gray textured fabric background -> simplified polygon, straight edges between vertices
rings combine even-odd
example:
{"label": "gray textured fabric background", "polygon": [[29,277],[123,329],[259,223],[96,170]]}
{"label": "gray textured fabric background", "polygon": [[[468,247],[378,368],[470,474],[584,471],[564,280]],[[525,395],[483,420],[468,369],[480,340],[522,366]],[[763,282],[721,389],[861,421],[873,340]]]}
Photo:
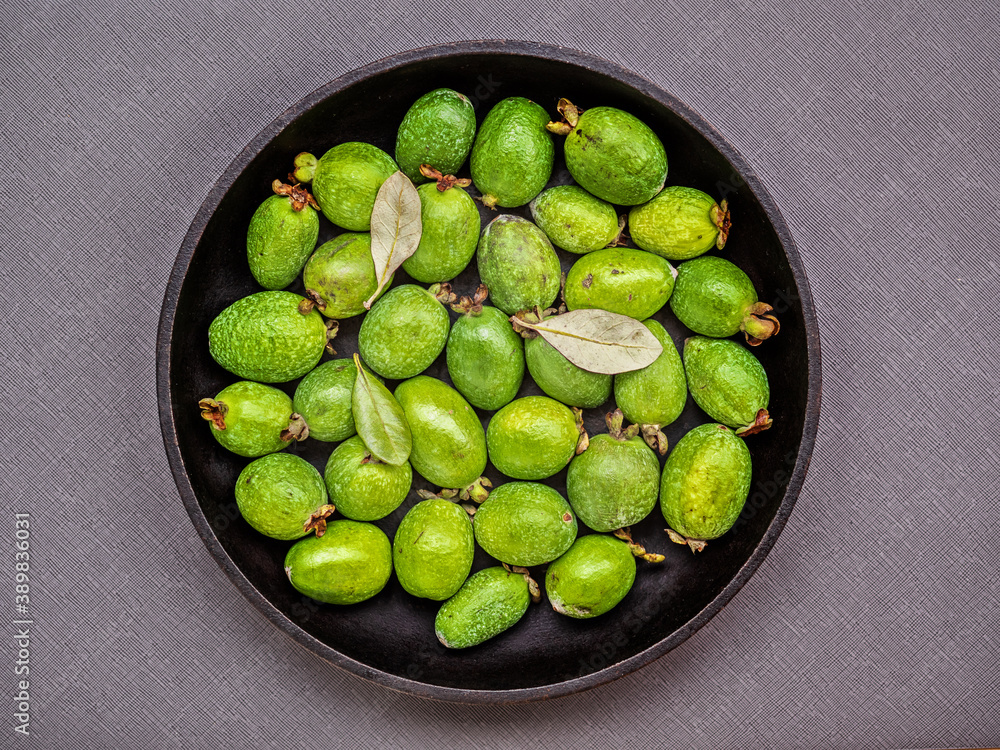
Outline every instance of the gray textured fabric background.
{"label": "gray textured fabric background", "polygon": [[[552,3],[526,0],[349,3],[79,0],[6,6],[0,27],[2,378],[0,577],[2,632],[12,611],[13,512],[32,513],[32,738],[12,734],[14,644],[5,634],[0,652],[0,746],[59,748],[381,747],[897,747],[1000,744],[1000,603],[998,397],[1000,297],[996,209],[999,13],[993,4],[898,2],[773,2]],[[801,248],[822,323],[825,376],[822,419],[811,470],[789,524],[761,569],[720,615],[680,647],[641,672],[585,694],[540,704],[494,708],[435,704],[380,689],[316,660],[269,624],[226,579],[195,534],[168,471],[157,423],[153,348],[163,289],[182,237],[212,183],[257,131],[306,93],[359,64],[431,42],[488,37],[535,39],[587,50],[632,68],[695,107],[738,147],[773,192]]]}

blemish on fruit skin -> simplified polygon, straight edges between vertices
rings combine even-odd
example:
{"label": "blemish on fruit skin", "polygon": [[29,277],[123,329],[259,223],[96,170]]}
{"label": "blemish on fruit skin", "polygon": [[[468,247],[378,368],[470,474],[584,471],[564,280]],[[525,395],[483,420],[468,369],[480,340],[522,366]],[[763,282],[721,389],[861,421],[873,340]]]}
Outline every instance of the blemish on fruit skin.
{"label": "blemish on fruit skin", "polygon": [[590,288],[592,284],[593,278],[593,274],[588,274],[581,283],[582,288]]}
{"label": "blemish on fruit skin", "polygon": [[562,517],[563,522],[568,522],[572,521],[572,516],[568,513],[564,513]]}

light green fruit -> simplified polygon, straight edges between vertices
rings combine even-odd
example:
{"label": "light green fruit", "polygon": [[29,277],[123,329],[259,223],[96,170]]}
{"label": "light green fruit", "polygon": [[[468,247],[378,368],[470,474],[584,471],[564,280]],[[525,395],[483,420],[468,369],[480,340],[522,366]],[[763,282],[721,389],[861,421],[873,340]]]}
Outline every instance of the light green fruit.
{"label": "light green fruit", "polygon": [[289,453],[274,453],[257,459],[246,466],[240,474],[235,487],[235,495],[238,507],[245,520],[257,531],[275,539],[292,540],[301,538],[317,526],[326,527],[325,518],[333,512],[333,507],[329,506],[326,487],[318,471],[305,460]]}
{"label": "light green fruit", "polygon": [[366,232],[370,230],[372,213],[377,193],[383,182],[398,169],[395,161],[382,150],[370,144],[359,142],[347,142],[338,145],[327,151],[317,164],[312,184],[313,194],[324,214],[331,222],[349,231]]}
{"label": "light green fruit", "polygon": [[398,508],[405,499],[411,487],[412,471],[408,461],[398,466],[381,462],[371,454],[357,435],[341,443],[331,454],[325,467],[325,479],[331,504],[346,518],[359,521],[374,521],[383,518]]}
{"label": "light green fruit", "polygon": [[[378,284],[371,252],[371,236],[367,233],[344,233],[318,247],[307,263],[303,272],[303,282],[309,297],[325,317],[333,319],[344,319],[363,314],[366,310],[364,304],[377,290]],[[392,275],[385,288],[392,283]]]}
{"label": "light green fruit", "polygon": [[582,423],[570,408],[550,398],[539,396],[529,396],[515,400],[494,414],[488,425],[486,437],[490,459],[498,471],[515,479],[537,480],[550,477],[565,467],[574,456],[581,437]]}
{"label": "light green fruit", "polygon": [[685,340],[683,356],[689,389],[697,405],[713,419],[735,429],[738,435],[747,436],[767,429],[773,424],[767,409],[769,402],[769,386],[766,372],[756,357],[739,344],[730,340],[695,336]]}
{"label": "light green fruit", "polygon": [[480,232],[480,215],[473,199],[460,187],[455,186],[440,190],[437,183],[422,185],[417,189],[421,202],[421,214],[422,232],[417,250],[401,264],[404,271],[417,281],[427,283],[449,281],[457,276],[467,267],[476,251]]}
{"label": "light green fruit", "polygon": [[329,523],[323,537],[311,536],[301,540],[291,547],[285,558],[284,567],[286,575],[294,588],[302,594],[322,602],[340,605],[354,604],[371,598],[383,589],[392,572],[392,552],[390,542],[384,533],[374,525],[350,520],[339,520]]}
{"label": "light green fruit", "polygon": [[459,649],[475,646],[497,636],[517,623],[527,611],[530,601],[528,582],[523,574],[509,571],[502,567],[498,566],[482,570],[471,576],[457,593],[442,605],[435,619],[435,632],[439,641],[448,648]]}
{"label": "light green fruit", "polygon": [[450,323],[448,314],[442,303],[450,299],[450,291],[435,285],[429,290],[416,285],[402,285],[392,289],[375,304],[363,320],[358,337],[358,345],[361,356],[372,370],[388,379],[401,379],[413,377],[428,368],[444,349],[448,336]]}
{"label": "light green fruit", "polygon": [[635,557],[626,542],[601,534],[592,534],[577,539],[568,551],[547,567],[545,582],[546,594],[553,609],[558,613],[579,619],[587,619],[601,615],[615,607],[630,591],[636,576],[636,566]]}
{"label": "light green fruit", "polygon": [[645,426],[653,426],[653,432],[675,421],[683,411],[687,397],[687,383],[681,356],[669,335],[660,323],[654,320],[647,320],[642,323],[657,339],[663,347],[663,351],[652,364],[642,369],[619,374],[615,377],[614,390],[616,403],[628,421]]}
{"label": "light green fruit", "polygon": [[319,228],[318,214],[311,206],[294,198],[304,198],[308,194],[303,190],[295,197],[284,195],[272,195],[263,202],[254,213],[247,232],[247,258],[253,276],[262,287],[269,290],[277,290],[285,288],[295,280],[316,244]]}
{"label": "light green fruit", "polygon": [[531,310],[536,307],[547,308],[554,302],[559,292],[561,275],[559,259],[546,235],[531,222],[515,215],[500,215],[490,222],[482,233],[478,248],[478,268],[482,282],[489,288],[491,298],[496,306],[510,316],[521,310]]}
{"label": "light green fruit", "polygon": [[[420,170],[421,164],[427,164],[445,174],[454,174],[461,168],[471,148],[476,128],[475,111],[469,98],[452,89],[439,88],[421,96],[409,109],[403,119],[397,134],[395,154],[400,170],[416,184],[424,180]],[[427,281],[440,281],[446,279],[428,279]]]}
{"label": "light green fruit", "polygon": [[210,422],[210,427],[213,437],[225,448],[244,457],[254,458],[281,450],[289,445],[293,439],[300,439],[305,436],[303,421],[292,412],[292,400],[282,391],[272,387],[249,381],[240,381],[225,388],[212,399],[202,399],[199,404],[203,418]]}
{"label": "light green fruit", "polygon": [[460,506],[443,499],[432,498],[419,503],[409,510],[397,529],[393,545],[393,561],[398,580],[405,590],[412,595],[437,601],[448,599],[458,591],[469,575],[473,561],[475,546],[472,524],[467,512]]}
{"label": "light green fruit", "polygon": [[629,216],[630,236],[638,247],[672,260],[685,260],[701,255],[713,247],[723,249],[730,226],[729,212],[725,200],[721,206],[709,195],[693,188],[678,186],[671,186],[664,189],[646,204],[631,209]]}
{"label": "light green fruit", "polygon": [[537,482],[509,482],[494,489],[487,500],[476,511],[473,525],[476,541],[486,552],[501,562],[519,566],[532,566],[555,560],[571,546],[577,535],[577,520],[569,504],[557,490]]}
{"label": "light green fruit", "polygon": [[542,391],[551,397],[569,406],[584,408],[593,408],[599,406],[608,400],[612,388],[613,376],[600,373],[592,373],[576,366],[540,336],[526,340],[524,345],[526,362],[530,374]]}
{"label": "light green fruit", "polygon": [[471,306],[452,326],[446,349],[448,371],[454,385],[473,406],[490,411],[497,410],[513,400],[522,383],[525,367],[524,345],[522,337],[515,333],[506,315],[495,307],[484,306],[479,302]]}
{"label": "light green fruit", "polygon": [[567,274],[565,289],[566,306],[569,310],[586,309],[601,309],[631,317],[637,320],[644,320],[659,311],[672,295],[676,270],[664,259],[647,252],[624,247],[600,249],[577,260]]}
{"label": "light green fruit", "polygon": [[606,247],[618,238],[622,230],[614,206],[592,195],[577,185],[560,185],[545,190],[530,203],[532,219],[545,233],[554,245],[574,254],[585,254]]}
{"label": "light green fruit", "polygon": [[293,408],[305,421],[309,428],[309,437],[326,442],[338,442],[354,435],[356,430],[352,412],[352,394],[357,372],[351,359],[335,359],[319,365],[302,379],[296,389],[293,401]]}

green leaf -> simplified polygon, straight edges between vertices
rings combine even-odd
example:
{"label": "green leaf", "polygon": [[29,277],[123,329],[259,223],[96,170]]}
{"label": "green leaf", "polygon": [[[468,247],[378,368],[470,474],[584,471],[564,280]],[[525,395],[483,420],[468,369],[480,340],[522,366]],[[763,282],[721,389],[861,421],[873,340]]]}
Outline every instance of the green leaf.
{"label": "green leaf", "polygon": [[419,244],[422,231],[420,196],[412,182],[401,171],[397,171],[384,182],[378,191],[371,218],[371,250],[378,282],[377,291],[363,304],[368,310],[401,264],[415,252]]}
{"label": "green leaf", "polygon": [[358,435],[367,448],[376,459],[391,465],[402,465],[408,460],[412,447],[412,436],[402,407],[387,388],[361,366],[359,356],[355,353],[354,360],[358,372],[352,392],[352,410]]}

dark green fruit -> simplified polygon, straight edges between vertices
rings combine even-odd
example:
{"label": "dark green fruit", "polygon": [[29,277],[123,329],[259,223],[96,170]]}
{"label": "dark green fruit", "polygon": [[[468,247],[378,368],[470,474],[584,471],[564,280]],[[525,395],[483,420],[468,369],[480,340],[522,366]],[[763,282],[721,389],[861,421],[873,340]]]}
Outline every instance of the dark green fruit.
{"label": "dark green fruit", "polygon": [[744,442],[731,430],[722,424],[705,424],[691,430],[677,444],[667,460],[661,480],[660,504],[672,541],[688,544],[694,552],[703,550],[706,541],[719,537],[733,526],[749,493],[752,471],[750,454]]}
{"label": "dark green fruit", "polygon": [[459,275],[468,265],[475,253],[480,233],[480,216],[474,201],[462,188],[443,177],[440,181],[420,186],[417,190],[421,201],[421,215],[422,231],[417,251],[403,262],[402,267],[414,280],[426,283],[449,281]]}
{"label": "dark green fruit", "polygon": [[714,246],[720,249],[724,247],[731,224],[728,208],[725,201],[720,205],[710,196],[694,188],[671,186],[664,189],[650,201],[631,210],[629,216],[630,236],[638,247],[672,260],[685,260],[699,256]]}
{"label": "dark green fruit", "polygon": [[536,482],[511,482],[502,485],[492,491],[489,497],[477,510],[473,524],[476,541],[487,553],[502,562],[519,566],[532,566],[555,560],[571,546],[577,535],[577,522],[569,504],[555,489]]}
{"label": "dark green fruit", "polygon": [[479,479],[487,463],[486,439],[482,426],[474,410],[458,392],[439,380],[425,376],[417,376],[398,385],[394,394],[403,409],[412,434],[413,444],[410,461],[414,469],[429,482],[440,487],[456,489],[467,489]]}
{"label": "dark green fruit", "polygon": [[242,381],[233,384],[220,391],[214,399],[202,399],[199,404],[203,418],[210,422],[213,436],[225,448],[244,457],[254,458],[281,450],[289,445],[292,440],[306,438],[308,432],[301,418],[292,412],[292,401],[284,392],[272,387],[249,381]]}
{"label": "dark green fruit", "polygon": [[638,424],[622,429],[623,418],[620,409],[606,416],[610,434],[600,434],[592,437],[587,451],[574,458],[567,473],[567,497],[579,519],[595,531],[611,531],[640,522],[651,512],[657,501],[660,469],[656,455],[639,436]]}
{"label": "dark green fruit", "polygon": [[356,431],[352,410],[352,395],[356,373],[356,369],[351,359],[336,359],[321,364],[303,378],[296,389],[293,401],[293,408],[309,426],[309,437],[326,442],[338,442],[354,435]]}
{"label": "dark green fruit", "polygon": [[545,126],[549,119],[544,109],[530,100],[520,97],[511,97],[501,101],[490,110],[480,127],[472,149],[470,164],[472,178],[476,187],[482,195],[482,202],[489,207],[519,207],[531,201],[544,187],[550,178],[554,161],[554,146]]}
{"label": "dark green fruit", "polygon": [[564,146],[566,165],[574,179],[580,186],[599,198],[617,205],[634,205],[647,202],[663,188],[667,172],[667,157],[662,143],[652,130],[640,120],[627,112],[611,107],[597,107],[581,112],[567,100],[561,99],[558,108],[567,120],[562,123],[549,123],[550,130],[567,136]]}
{"label": "dark green fruit", "polygon": [[530,602],[529,584],[524,574],[510,571],[503,567],[497,566],[482,570],[471,576],[456,594],[442,605],[435,619],[435,632],[439,641],[448,648],[460,649],[475,646],[498,635],[516,624],[526,612]]}
{"label": "dark green fruit", "polygon": [[346,142],[332,148],[324,154],[317,164],[312,185],[314,195],[326,217],[335,224],[349,231],[366,232],[370,230],[371,216],[378,191],[384,181],[398,169],[396,163],[387,153],[372,145],[360,142]]}
{"label": "dark green fruit", "polygon": [[[423,95],[408,110],[398,130],[395,149],[395,154],[400,170],[416,184],[423,180],[420,170],[421,164],[427,164],[446,174],[453,174],[460,169],[469,153],[476,130],[476,117],[471,101],[465,96],[451,89],[440,88]],[[430,279],[426,281],[440,281],[446,279]]]}
{"label": "dark green fruit", "polygon": [[525,358],[529,372],[541,390],[549,396],[567,405],[585,408],[597,407],[607,401],[611,392],[613,375],[589,372],[576,366],[541,337],[529,338],[525,343]]}
{"label": "dark green fruit", "polygon": [[314,368],[321,358],[329,336],[326,323],[315,310],[303,315],[298,306],[307,302],[304,298],[290,292],[269,291],[253,294],[238,300],[221,312],[210,325],[208,334],[210,355],[223,367],[241,378],[266,383],[282,383],[301,377]]}
{"label": "dark green fruit", "polygon": [[755,346],[779,332],[780,325],[777,319],[769,314],[773,309],[770,305],[760,302],[751,280],[742,270],[727,260],[713,256],[704,256],[681,264],[673,296],[670,300],[671,309],[682,323],[696,333],[717,338],[727,338],[742,330],[749,345]]}
{"label": "dark green fruit", "polygon": [[295,280],[316,244],[319,227],[318,215],[314,209],[315,201],[303,187],[284,185],[277,179],[272,187],[276,193],[265,200],[254,213],[249,226],[247,236],[247,257],[252,274],[261,286],[269,290],[283,289]]}
{"label": "dark green fruit", "polygon": [[755,356],[737,343],[730,340],[696,336],[685,340],[683,357],[689,390],[696,403],[713,419],[735,429],[737,435],[746,436],[768,429],[773,424],[767,409],[769,401],[769,386],[766,372]]}
{"label": "dark green fruit", "polygon": [[567,274],[565,289],[565,301],[568,309],[601,309],[644,320],[659,311],[668,300],[674,287],[675,269],[664,259],[647,252],[624,247],[601,249],[577,260]]}
{"label": "dark green fruit", "polygon": [[392,289],[374,305],[363,321],[358,336],[358,345],[361,356],[372,370],[388,379],[401,379],[413,377],[427,369],[441,353],[448,338],[450,323],[448,313],[444,306],[454,298],[448,285],[434,285],[428,290],[416,285],[402,285]]}
{"label": "dark green fruit", "polygon": [[586,449],[586,435],[582,426],[582,416],[564,405],[550,398],[539,396],[530,396],[515,400],[494,414],[489,423],[486,438],[490,460],[501,473],[516,479],[536,480],[550,477],[565,467],[577,451]]}
{"label": "dark green fruit", "polygon": [[583,254],[604,248],[618,239],[623,228],[613,206],[592,195],[576,185],[560,185],[545,190],[531,202],[530,207],[533,220],[545,233],[554,245],[574,254]]}
{"label": "dark green fruit", "polygon": [[615,377],[614,386],[615,399],[618,406],[629,421],[641,425],[648,442],[662,453],[666,452],[666,439],[659,430],[675,421],[683,411],[687,397],[687,382],[681,357],[669,335],[659,322],[647,319],[643,324],[658,339],[664,350],[652,364],[642,369],[619,374]]}
{"label": "dark green fruit", "polygon": [[378,286],[371,250],[371,236],[367,233],[344,233],[318,247],[305,266],[303,277],[306,293],[323,315],[333,319],[344,319],[363,314],[366,310],[363,303],[374,294]]}
{"label": "dark green fruit", "polygon": [[331,502],[345,518],[360,521],[374,521],[383,518],[400,506],[410,490],[412,479],[412,471],[409,462],[396,466],[381,462],[371,454],[357,435],[341,443],[331,454],[325,467],[325,480]]}
{"label": "dark green fruit", "polygon": [[455,386],[473,406],[490,411],[497,410],[512,400],[521,386],[525,368],[524,345],[522,338],[513,331],[506,315],[496,308],[483,305],[487,294],[486,286],[481,284],[474,298],[465,297],[452,309],[464,313],[452,326],[446,349],[448,372]]}
{"label": "dark green fruit", "polygon": [[397,577],[405,590],[412,595],[442,602],[456,593],[468,577],[472,566],[475,546],[472,524],[466,511],[458,505],[447,500],[432,498],[423,501],[411,508],[398,527],[393,544],[393,560]]}
{"label": "dark green fruit", "polygon": [[383,589],[392,572],[392,554],[390,542],[384,533],[374,525],[350,520],[338,520],[329,523],[323,537],[312,536],[295,543],[287,553],[284,564],[286,576],[297,591],[318,601],[341,605],[354,604],[371,598]]}
{"label": "dark green fruit", "polygon": [[561,271],[558,256],[545,234],[531,222],[514,215],[500,215],[488,224],[481,236],[478,248],[478,266],[481,279],[489,289],[494,305],[509,315],[524,310],[549,307],[559,294]]}
{"label": "dark green fruit", "polygon": [[275,453],[256,459],[244,468],[236,483],[235,494],[239,510],[246,521],[259,532],[275,539],[286,540],[300,539],[315,528],[319,536],[325,533],[327,517],[334,512],[334,507],[328,504],[327,490],[322,478],[317,470],[305,460],[289,453]]}

